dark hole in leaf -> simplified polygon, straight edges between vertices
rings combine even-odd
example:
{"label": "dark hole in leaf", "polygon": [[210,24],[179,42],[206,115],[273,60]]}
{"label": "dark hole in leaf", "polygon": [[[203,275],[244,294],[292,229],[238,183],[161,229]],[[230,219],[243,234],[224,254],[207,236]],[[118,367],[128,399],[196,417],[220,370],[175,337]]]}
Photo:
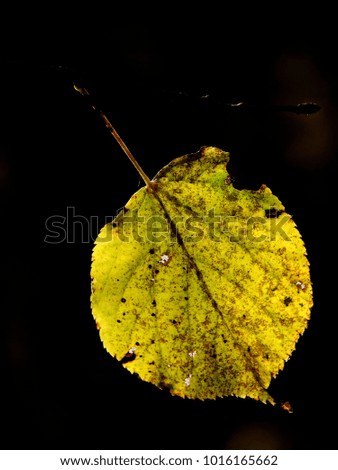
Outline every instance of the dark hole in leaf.
{"label": "dark hole in leaf", "polygon": [[159,270],[157,268],[155,271],[155,274],[158,274],[159,272]]}
{"label": "dark hole in leaf", "polygon": [[125,298],[121,298],[121,302],[124,303],[126,302],[126,299]]}
{"label": "dark hole in leaf", "polygon": [[152,303],[153,306],[156,307],[156,300],[153,300]]}
{"label": "dark hole in leaf", "polygon": [[265,216],[268,218],[276,218],[280,216],[284,211],[275,209],[276,208],[271,208],[266,210],[265,211]]}
{"label": "dark hole in leaf", "polygon": [[152,248],[149,250],[149,254],[154,254],[155,252],[154,248]]}
{"label": "dark hole in leaf", "polygon": [[227,343],[228,340],[226,339],[224,339],[224,334],[221,334],[222,338],[223,338],[223,342],[224,344]]}
{"label": "dark hole in leaf", "polygon": [[134,344],[137,346],[141,345],[140,344],[138,341]]}
{"label": "dark hole in leaf", "polygon": [[132,353],[128,352],[121,360],[120,362],[123,364],[126,363],[133,361],[136,357],[136,355],[133,351]]}
{"label": "dark hole in leaf", "polygon": [[148,268],[151,269],[152,267],[151,263],[150,265],[149,263]]}
{"label": "dark hole in leaf", "polygon": [[121,323],[121,320],[117,320],[117,323]]}
{"label": "dark hole in leaf", "polygon": [[285,297],[284,299],[284,303],[287,307],[292,301],[293,300],[289,297]]}
{"label": "dark hole in leaf", "polygon": [[151,316],[153,316],[153,317],[157,315],[154,313],[152,313]]}

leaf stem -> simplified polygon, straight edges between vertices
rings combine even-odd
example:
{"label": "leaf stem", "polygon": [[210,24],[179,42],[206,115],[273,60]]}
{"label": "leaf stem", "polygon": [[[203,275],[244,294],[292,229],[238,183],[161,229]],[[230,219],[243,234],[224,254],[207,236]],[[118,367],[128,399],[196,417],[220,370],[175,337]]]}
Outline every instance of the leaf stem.
{"label": "leaf stem", "polygon": [[[154,184],[145,173],[136,160],[124,142],[111,123],[107,117],[95,104],[91,103],[91,108],[98,113],[104,122],[106,127],[118,143],[128,158],[134,166],[146,184],[149,191],[153,190]],[[78,87],[74,82],[74,89],[82,95],[85,96],[90,96],[90,94],[86,88]]]}

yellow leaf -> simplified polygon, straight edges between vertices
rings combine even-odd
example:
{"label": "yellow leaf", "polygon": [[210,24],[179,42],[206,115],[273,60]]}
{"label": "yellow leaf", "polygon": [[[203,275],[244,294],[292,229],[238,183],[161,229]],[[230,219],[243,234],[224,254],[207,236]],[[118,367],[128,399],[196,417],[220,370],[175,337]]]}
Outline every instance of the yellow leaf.
{"label": "yellow leaf", "polygon": [[115,219],[101,230],[94,247],[92,262],[92,310],[105,348],[130,371],[160,388],[168,388],[173,395],[203,400],[232,395],[274,402],[267,389],[293,351],[299,337],[307,326],[312,305],[312,289],[305,247],[293,220],[277,197],[264,185],[256,191],[234,189],[226,169],[229,154],[213,147],[204,147],[199,152],[178,158],[160,170],[150,185],[136,192]]}

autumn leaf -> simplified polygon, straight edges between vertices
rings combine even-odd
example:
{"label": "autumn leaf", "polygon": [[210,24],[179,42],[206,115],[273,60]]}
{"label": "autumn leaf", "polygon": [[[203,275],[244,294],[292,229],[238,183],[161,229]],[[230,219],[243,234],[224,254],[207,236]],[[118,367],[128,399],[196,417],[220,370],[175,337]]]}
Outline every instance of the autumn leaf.
{"label": "autumn leaf", "polygon": [[213,147],[204,147],[198,152],[175,159],[162,169],[151,182],[145,177],[147,185],[134,194],[116,218],[102,229],[95,243],[92,260],[92,310],[105,348],[131,372],[162,389],[167,387],[173,395],[203,400],[232,395],[275,403],[267,390],[273,377],[277,375],[291,355],[300,336],[306,329],[312,305],[312,289],[305,247],[294,221],[277,197],[264,185],[256,191],[234,189],[227,171],[228,153]]}

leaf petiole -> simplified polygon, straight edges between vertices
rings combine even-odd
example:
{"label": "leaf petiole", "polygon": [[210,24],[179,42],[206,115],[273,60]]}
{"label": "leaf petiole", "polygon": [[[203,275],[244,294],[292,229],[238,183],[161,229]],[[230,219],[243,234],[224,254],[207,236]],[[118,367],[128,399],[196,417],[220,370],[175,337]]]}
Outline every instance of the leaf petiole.
{"label": "leaf petiole", "polygon": [[[91,103],[91,108],[98,113],[104,122],[106,127],[118,143],[122,149],[136,169],[144,181],[147,187],[148,191],[152,191],[155,187],[155,183],[150,180],[138,163],[126,145],[113,126],[107,117],[95,104]],[[90,94],[86,88],[80,87],[74,83],[73,85],[75,90],[83,96],[90,96]]]}

